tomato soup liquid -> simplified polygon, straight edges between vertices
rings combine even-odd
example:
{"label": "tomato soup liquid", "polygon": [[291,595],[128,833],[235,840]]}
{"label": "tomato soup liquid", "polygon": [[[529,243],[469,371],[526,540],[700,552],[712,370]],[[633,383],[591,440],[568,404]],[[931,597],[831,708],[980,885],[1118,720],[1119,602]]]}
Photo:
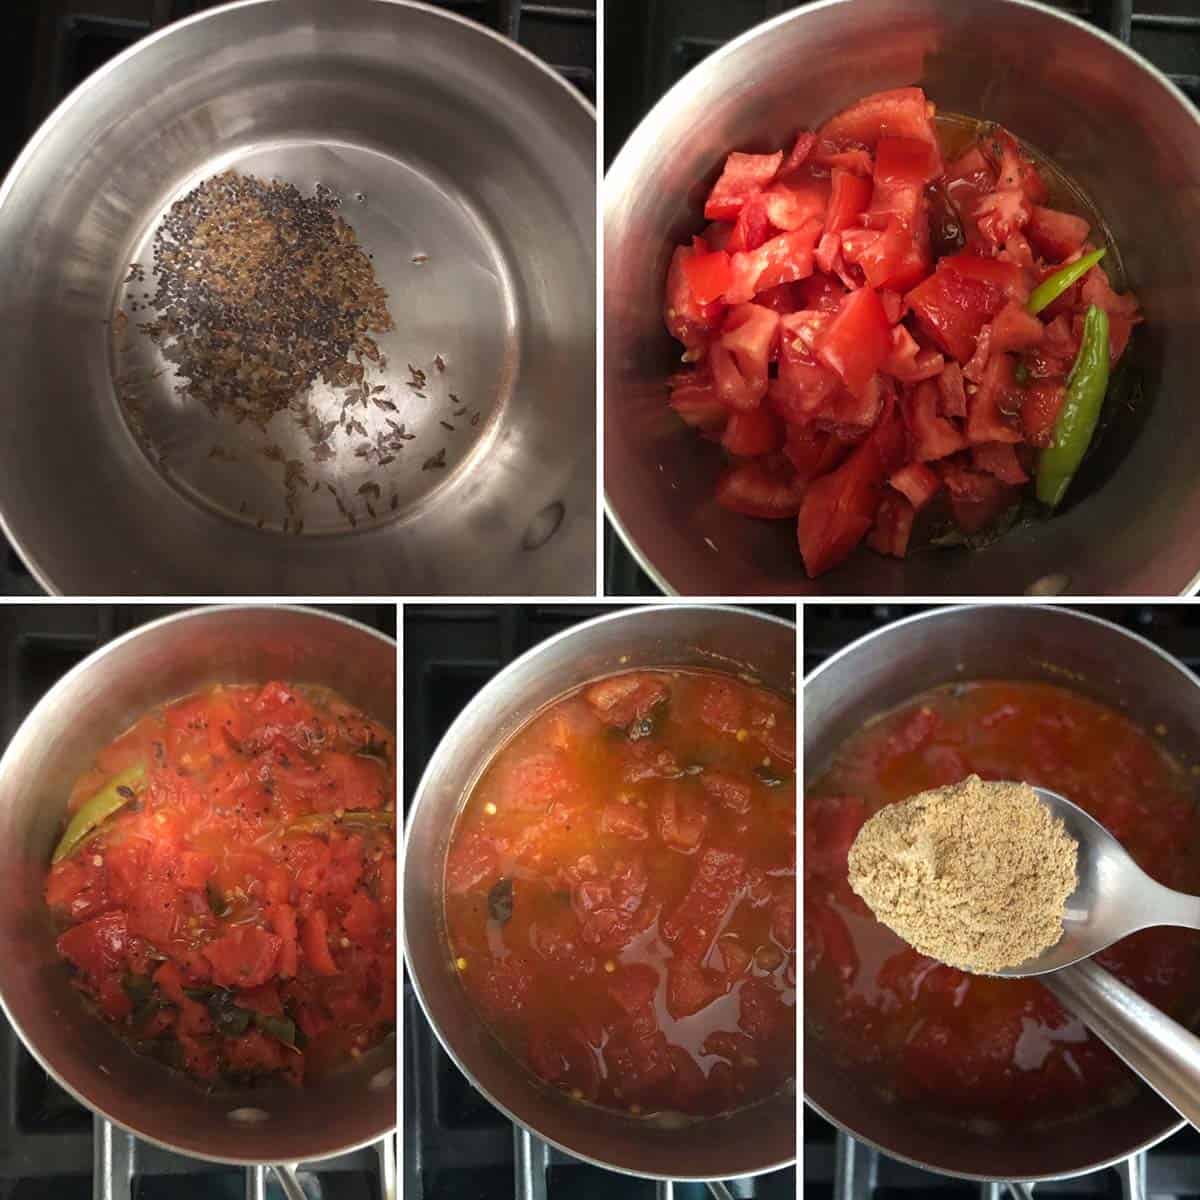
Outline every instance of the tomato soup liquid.
{"label": "tomato soup liquid", "polygon": [[[888,804],[975,773],[986,779],[1018,779],[1064,793],[1104,824],[1152,877],[1173,888],[1200,893],[1200,860],[1193,776],[1165,752],[1156,738],[1114,710],[1055,685],[1021,682],[982,682],[940,687],[877,719],[847,740],[805,796],[805,889],[806,1029],[854,1070],[901,1101],[918,1102],[957,1121],[1055,1121],[1123,1102],[1137,1089],[1128,1070],[1037,982],[971,976],[920,955],[875,919],[847,883],[847,852],[864,820]],[[1099,962],[1172,1016],[1192,1025],[1200,1012],[1200,933],[1156,928],[1129,937],[1097,957]]]}
{"label": "tomato soup liquid", "polygon": [[[445,913],[452,953],[469,996],[501,1043],[544,1080],[575,1098],[639,1115],[668,1110],[697,1116],[729,1111],[772,1093],[792,1075],[795,1056],[795,852],[794,711],[791,704],[761,688],[713,674],[671,671],[611,677],[552,704],[497,754],[469,798],[455,829],[447,861]],[[607,690],[636,679],[640,697],[606,708]],[[635,729],[640,712],[648,712],[650,724]]]}

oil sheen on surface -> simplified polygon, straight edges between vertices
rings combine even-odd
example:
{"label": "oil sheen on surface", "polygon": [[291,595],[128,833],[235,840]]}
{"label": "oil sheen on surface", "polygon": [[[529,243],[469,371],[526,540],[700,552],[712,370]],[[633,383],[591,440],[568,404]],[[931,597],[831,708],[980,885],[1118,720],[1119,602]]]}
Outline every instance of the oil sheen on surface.
{"label": "oil sheen on surface", "polygon": [[[1173,888],[1200,892],[1197,816],[1191,779],[1150,734],[1114,710],[1053,684],[1021,682],[982,682],[941,687],[868,724],[845,742],[805,797],[805,934],[807,1031],[830,1046],[847,1069],[902,1103],[919,1103],[956,1121],[1051,1122],[1119,1104],[1137,1087],[1129,1071],[1036,981],[970,976],[920,955],[874,919],[847,883],[847,852],[863,822],[883,806],[975,773],[986,779],[1017,779],[1063,793],[1103,823],[1152,877]],[[1100,963],[1177,1019],[1192,1023],[1200,1009],[1200,934],[1156,928],[1125,939],[1097,957]]]}
{"label": "oil sheen on surface", "polygon": [[736,1109],[775,1092],[793,1073],[795,1050],[795,705],[770,691],[722,675],[667,670],[618,674],[593,683],[546,708],[497,754],[471,794],[454,831],[446,865],[446,916],[452,955],[472,1001],[500,1042],[547,1083],[582,1101],[641,1115],[666,1112],[705,1116]]}
{"label": "oil sheen on surface", "polygon": [[123,807],[50,870],[44,887],[47,904],[61,929],[57,950],[74,969],[74,984],[137,1050],[163,1059],[207,1083],[282,1079],[294,1085],[366,1052],[393,1028],[395,1017],[395,760],[392,734],[331,692],[272,682],[263,687],[215,687],[144,717],[100,753],[72,790],[72,814],[122,773],[144,769],[144,778]]}

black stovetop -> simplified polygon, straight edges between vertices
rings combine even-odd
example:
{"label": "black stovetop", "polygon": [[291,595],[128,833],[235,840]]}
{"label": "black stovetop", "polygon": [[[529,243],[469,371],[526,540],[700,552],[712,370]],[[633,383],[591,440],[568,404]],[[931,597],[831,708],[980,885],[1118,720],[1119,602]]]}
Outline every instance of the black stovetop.
{"label": "black stovetop", "polygon": [[[976,1197],[982,1200],[1003,1200],[992,1185],[973,1184],[909,1166],[851,1141],[810,1110],[805,1110],[803,1139],[805,1196],[814,1200],[905,1200],[927,1194],[941,1200]],[[886,624],[932,607],[928,605],[812,604],[804,606],[803,669],[806,676],[836,651]],[[1200,606],[1192,604],[1148,605],[1113,604],[1071,606],[1121,625],[1146,638],[1200,675]],[[1155,1200],[1198,1200],[1200,1196],[1200,1131],[1188,1128],[1136,1159],[1137,1171],[1144,1171],[1145,1194]],[[1059,1196],[1123,1197],[1129,1194],[1117,1171],[1112,1170],[1037,1186],[1037,1200],[1052,1200]]]}
{"label": "black stovetop", "polygon": [[[556,1150],[549,1152],[544,1191],[522,1190],[514,1176],[514,1127],[475,1090],[446,1056],[428,1024],[406,977],[404,991],[404,1046],[403,1179],[405,1200],[599,1200],[649,1200],[656,1195],[655,1184],[590,1166]],[[492,676],[520,654],[561,630],[621,606],[600,605],[404,606],[404,810],[438,742],[465,705]],[[796,1194],[797,1172],[790,1168],[736,1183],[735,1195],[746,1200],[791,1200]],[[675,1200],[699,1200],[707,1194],[699,1184],[675,1184]],[[793,607],[757,606],[761,611],[795,620]]]}
{"label": "black stovetop", "polygon": [[[80,1200],[102,1195],[109,1200],[259,1200],[249,1184],[246,1172],[173,1154],[117,1133],[117,1151],[132,1146],[129,1175],[119,1171],[109,1191],[93,1190],[93,1165],[97,1148],[92,1115],[48,1077],[25,1049],[8,1023],[0,1016],[0,1200]],[[83,605],[42,603],[0,605],[0,754],[38,699],[68,670],[113,637],[187,606],[155,605]],[[309,1179],[312,1197],[322,1200],[378,1200],[380,1192],[378,1159],[369,1149],[322,1162]],[[396,633],[395,605],[322,605],[377,629],[392,638]]]}
{"label": "black stovetop", "polygon": [[[39,124],[67,94],[97,68],[147,34],[177,20],[217,6],[226,0],[0,0],[0,177],[5,174]],[[423,0],[428,3],[479,22],[519,42],[574,84],[593,104],[596,100],[596,0],[567,0],[561,3],[538,3],[531,0]],[[41,595],[43,590],[0,533],[0,595]]]}
{"label": "black stovetop", "polygon": [[[667,90],[711,52],[761,22],[813,0],[605,0],[605,164],[610,163],[635,127]],[[1125,41],[1163,71],[1194,101],[1200,105],[1200,0],[1042,0],[1049,5],[1085,19]],[[653,582],[641,571],[606,517],[605,524],[605,591],[611,595],[648,596],[660,594]]]}

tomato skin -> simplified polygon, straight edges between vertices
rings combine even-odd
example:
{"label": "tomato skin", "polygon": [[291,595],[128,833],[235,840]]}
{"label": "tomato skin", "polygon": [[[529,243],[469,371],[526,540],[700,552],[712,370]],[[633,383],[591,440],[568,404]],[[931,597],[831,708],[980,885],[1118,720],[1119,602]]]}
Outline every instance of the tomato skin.
{"label": "tomato skin", "polygon": [[733,152],[727,158],[720,176],[708,196],[704,210],[706,219],[712,221],[734,221],[744,203],[753,195],[763,190],[775,177],[783,161],[783,152],[766,155],[758,155]]}
{"label": "tomato skin", "polygon": [[816,355],[824,364],[839,374],[846,386],[853,394],[861,396],[872,378],[888,356],[890,345],[890,328],[878,297],[872,288],[865,287],[846,296],[833,319],[817,340]]}

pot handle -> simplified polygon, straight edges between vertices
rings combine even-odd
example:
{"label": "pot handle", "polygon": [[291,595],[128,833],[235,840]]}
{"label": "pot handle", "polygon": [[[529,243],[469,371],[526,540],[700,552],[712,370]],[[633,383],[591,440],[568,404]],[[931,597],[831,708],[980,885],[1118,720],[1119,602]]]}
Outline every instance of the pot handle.
{"label": "pot handle", "polygon": [[[1138,1153],[1116,1164],[1114,1168],[1117,1174],[1120,1186],[1122,1200],[1147,1200],[1146,1157],[1144,1153]],[[1005,1185],[1013,1200],[1034,1200],[1035,1182],[1010,1182]]]}
{"label": "pot handle", "polygon": [[1091,960],[1085,960],[1038,977],[1067,1010],[1075,1014],[1150,1086],[1194,1126],[1200,1126],[1200,1039]]}

